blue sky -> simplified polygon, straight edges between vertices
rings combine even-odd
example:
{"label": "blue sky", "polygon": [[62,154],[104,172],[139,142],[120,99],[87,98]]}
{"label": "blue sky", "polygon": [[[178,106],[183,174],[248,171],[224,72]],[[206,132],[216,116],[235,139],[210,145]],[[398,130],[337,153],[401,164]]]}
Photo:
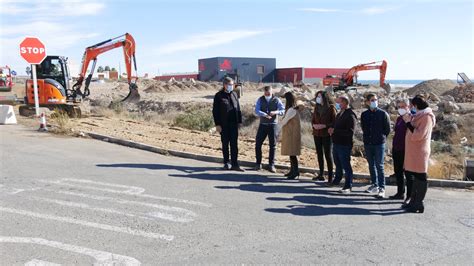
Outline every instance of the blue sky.
{"label": "blue sky", "polygon": [[[273,57],[277,59],[277,67],[350,67],[357,64],[387,59],[388,63],[387,79],[407,79],[456,78],[456,72],[465,72],[474,79],[473,38],[473,0],[434,1],[376,0],[368,1],[282,1],[238,1],[204,1],[95,1],[91,0],[71,1],[21,1],[0,0],[0,65],[9,64],[22,75],[27,65],[19,55],[18,46],[24,36],[38,36],[45,44],[49,54],[69,56],[71,63],[71,72],[75,77],[78,73],[79,65],[85,47],[129,31],[137,42],[137,60],[139,75],[176,72],[197,72],[197,59],[216,56]],[[122,52],[117,49],[99,57],[97,65],[123,66]],[[359,79],[376,79],[379,74],[375,71],[361,73]]]}

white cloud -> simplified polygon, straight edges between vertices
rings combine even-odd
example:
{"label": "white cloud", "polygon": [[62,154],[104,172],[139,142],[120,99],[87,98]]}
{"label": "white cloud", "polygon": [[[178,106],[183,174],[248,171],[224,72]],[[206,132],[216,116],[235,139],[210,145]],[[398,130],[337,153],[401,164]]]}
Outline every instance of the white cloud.
{"label": "white cloud", "polygon": [[271,32],[272,31],[258,30],[231,30],[227,31],[216,31],[193,35],[190,36],[181,40],[163,45],[156,49],[156,53],[160,55],[176,53],[176,52],[193,50],[202,49],[215,46],[231,43],[238,40],[255,36]]}
{"label": "white cloud", "polygon": [[[17,21],[6,27],[0,27],[0,62],[4,62],[18,69],[22,69],[27,64],[19,55],[19,45],[25,36],[34,36],[40,38],[47,48],[47,53],[53,55],[63,55],[72,57],[78,60],[82,57],[82,52],[85,46],[84,41],[99,35],[97,32],[84,29],[77,21],[77,17],[84,16],[93,16],[99,14],[106,6],[102,3],[88,0],[80,1],[20,1],[0,0],[0,14],[2,21],[8,21],[11,19]],[[84,46],[77,52],[71,54],[69,49],[79,45]]]}
{"label": "white cloud", "polygon": [[365,14],[372,15],[383,14],[397,9],[398,8],[390,7],[369,7],[371,8],[366,8],[361,10],[360,12]]}
{"label": "white cloud", "polygon": [[79,41],[97,36],[97,33],[81,33],[76,31],[73,26],[68,24],[45,21],[36,21],[36,22],[17,25],[9,28],[2,28],[0,31],[1,43],[4,48],[9,49],[12,43],[16,43],[16,47],[24,36],[34,36],[39,38],[43,41],[50,51],[55,50],[63,50],[73,45]]}
{"label": "white cloud", "polygon": [[377,7],[373,6],[375,7],[371,7],[360,9],[349,10],[341,9],[319,8],[302,8],[296,9],[299,11],[309,12],[320,13],[354,13],[358,14],[375,15],[382,14],[399,9],[396,7]]}

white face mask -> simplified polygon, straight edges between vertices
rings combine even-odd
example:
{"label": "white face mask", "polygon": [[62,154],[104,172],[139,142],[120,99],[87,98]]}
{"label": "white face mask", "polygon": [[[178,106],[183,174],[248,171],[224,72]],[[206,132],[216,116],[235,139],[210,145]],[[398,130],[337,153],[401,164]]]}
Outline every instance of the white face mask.
{"label": "white face mask", "polygon": [[316,99],[316,103],[319,104],[323,103],[322,102],[322,98],[321,97],[317,97]]}
{"label": "white face mask", "polygon": [[227,85],[226,87],[226,91],[229,93],[233,91],[233,85]]}
{"label": "white face mask", "polygon": [[408,111],[404,108],[400,108],[399,107],[398,112],[400,116],[404,116],[407,112]]}
{"label": "white face mask", "polygon": [[376,101],[371,101],[370,104],[370,109],[376,109],[378,106],[378,102]]}
{"label": "white face mask", "polygon": [[265,96],[265,99],[268,101],[270,101],[272,97],[272,95],[268,96]]}

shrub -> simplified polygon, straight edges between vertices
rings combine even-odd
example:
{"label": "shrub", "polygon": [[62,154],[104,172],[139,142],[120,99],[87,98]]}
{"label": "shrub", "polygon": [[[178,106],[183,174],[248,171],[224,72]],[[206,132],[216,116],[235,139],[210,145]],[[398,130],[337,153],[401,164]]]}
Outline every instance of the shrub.
{"label": "shrub", "polygon": [[212,118],[212,113],[207,110],[201,110],[196,110],[189,112],[184,113],[177,116],[174,121],[174,125],[180,127],[188,129],[203,131],[207,131],[211,129],[214,125],[213,116]]}
{"label": "shrub", "polygon": [[69,115],[65,111],[56,109],[51,115],[51,116],[53,123],[57,126],[52,129],[53,134],[54,133],[59,134],[70,134],[72,131],[72,127],[70,121]]}

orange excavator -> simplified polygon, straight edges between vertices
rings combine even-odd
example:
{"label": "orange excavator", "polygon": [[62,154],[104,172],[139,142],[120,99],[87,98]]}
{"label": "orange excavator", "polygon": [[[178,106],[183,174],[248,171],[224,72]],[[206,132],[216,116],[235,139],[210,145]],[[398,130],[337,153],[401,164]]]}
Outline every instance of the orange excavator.
{"label": "orange excavator", "polygon": [[360,85],[357,80],[358,72],[362,71],[371,70],[376,70],[378,69],[380,73],[380,77],[379,82],[380,87],[385,88],[390,85],[385,83],[385,78],[387,67],[387,63],[384,59],[383,61],[360,64],[350,68],[348,72],[344,73],[340,76],[326,76],[323,80],[323,86],[333,86],[335,91],[340,90],[345,90],[347,87],[352,86]]}
{"label": "orange excavator", "polygon": [[[66,57],[58,56],[47,56],[43,62],[37,66],[37,77],[39,106],[51,109],[58,109],[63,110],[68,113],[70,117],[81,117],[80,104],[84,98],[90,95],[89,87],[95,68],[98,56],[106,52],[116,48],[123,47],[127,75],[127,79],[129,86],[129,94],[121,101],[131,102],[135,102],[139,100],[140,96],[136,85],[138,78],[132,75],[132,61],[136,75],[137,69],[135,55],[135,42],[133,38],[129,33],[93,45],[86,48],[82,60],[81,71],[75,84],[70,86],[69,81],[71,80]],[[29,115],[34,107],[34,102],[33,79],[28,79],[26,83],[26,90],[25,105],[20,106],[20,114],[25,115]],[[87,73],[91,60],[92,66],[88,76]],[[81,89],[84,83],[84,90]]]}

